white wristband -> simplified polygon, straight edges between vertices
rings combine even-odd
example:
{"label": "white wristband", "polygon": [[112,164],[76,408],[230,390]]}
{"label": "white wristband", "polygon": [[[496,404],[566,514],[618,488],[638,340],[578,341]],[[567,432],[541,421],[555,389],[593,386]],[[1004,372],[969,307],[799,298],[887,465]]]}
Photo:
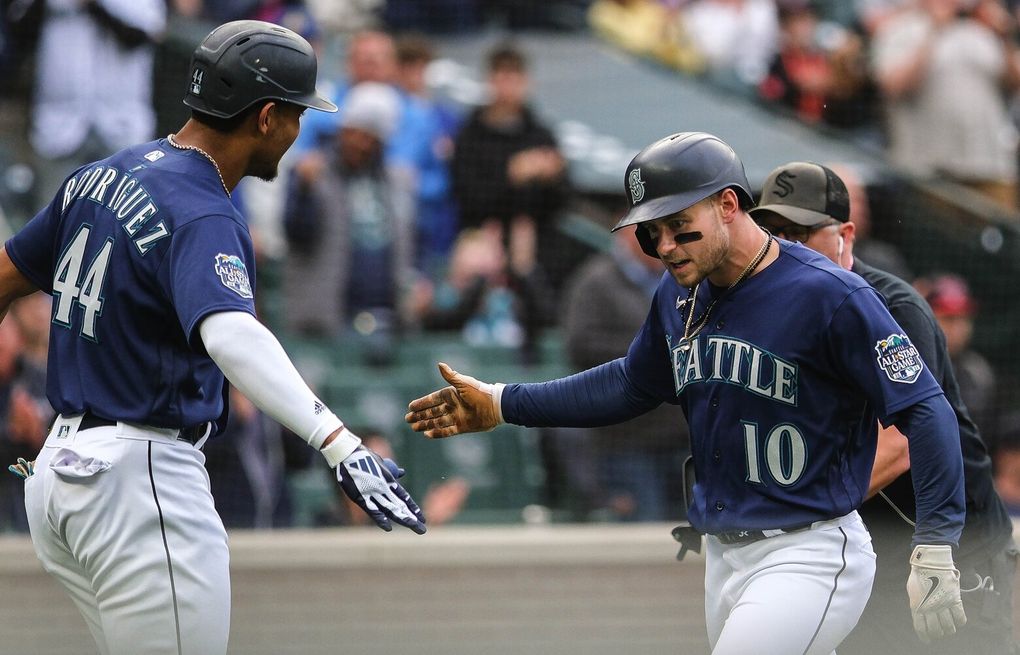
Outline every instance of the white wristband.
{"label": "white wristband", "polygon": [[319,451],[325,458],[331,468],[336,468],[340,463],[354,452],[361,444],[361,440],[345,427],[342,427],[336,438],[328,445]]}
{"label": "white wristband", "polygon": [[492,389],[490,395],[492,396],[496,418],[499,425],[505,423],[502,413],[501,406],[501,396],[506,385],[503,383],[496,383],[492,385]]}

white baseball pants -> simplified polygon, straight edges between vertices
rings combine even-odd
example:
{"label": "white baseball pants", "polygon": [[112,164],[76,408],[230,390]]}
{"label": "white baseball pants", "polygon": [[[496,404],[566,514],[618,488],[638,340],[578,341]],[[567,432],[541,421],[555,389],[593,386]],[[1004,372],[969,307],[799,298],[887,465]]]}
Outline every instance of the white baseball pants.
{"label": "white baseball pants", "polygon": [[876,567],[876,557],[871,545],[871,536],[855,511],[841,518],[818,522],[808,529],[744,544],[725,545],[710,535],[706,539],[706,622],[713,655],[831,655],[858,622],[870,595]]}
{"label": "white baseball pants", "polygon": [[26,505],[34,548],[45,570],[54,576],[65,588],[84,617],[102,655],[225,655],[229,630],[230,602],[227,536],[213,503],[202,452],[190,443],[177,438],[178,431],[123,424],[78,431],[79,417],[57,419],[37,460],[34,474],[26,482]]}

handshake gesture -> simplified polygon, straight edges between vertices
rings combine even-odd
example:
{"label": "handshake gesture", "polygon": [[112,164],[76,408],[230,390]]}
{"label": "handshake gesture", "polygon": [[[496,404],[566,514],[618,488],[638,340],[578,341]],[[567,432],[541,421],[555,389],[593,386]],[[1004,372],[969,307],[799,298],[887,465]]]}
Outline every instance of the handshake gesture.
{"label": "handshake gesture", "polygon": [[442,376],[450,385],[411,402],[405,419],[415,431],[422,432],[430,439],[450,437],[461,433],[487,431],[491,430],[503,422],[497,399],[503,385],[486,384],[472,377],[460,374],[444,363],[439,363],[438,367]]}
{"label": "handshake gesture", "polygon": [[960,575],[953,563],[951,545],[917,545],[910,556],[911,571],[907,584],[907,588],[915,630],[922,641],[928,643],[944,636],[956,633],[967,621],[961,599],[960,588]]}

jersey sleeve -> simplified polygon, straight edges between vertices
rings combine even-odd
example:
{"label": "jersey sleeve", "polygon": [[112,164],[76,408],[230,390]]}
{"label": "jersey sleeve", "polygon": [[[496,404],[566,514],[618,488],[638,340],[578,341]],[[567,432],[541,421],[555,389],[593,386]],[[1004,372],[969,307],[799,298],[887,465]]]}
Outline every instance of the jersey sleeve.
{"label": "jersey sleeve", "polygon": [[941,392],[940,388],[925,364],[918,349],[906,331],[892,317],[878,293],[869,287],[862,287],[851,292],[833,315],[829,328],[829,352],[837,373],[856,384],[866,395],[884,424],[888,425],[892,415],[911,405]]}
{"label": "jersey sleeve", "polygon": [[17,269],[36,286],[47,293],[52,293],[52,281],[57,246],[61,215],[55,200],[33,218],[16,234],[5,243],[5,250]]}
{"label": "jersey sleeve", "polygon": [[664,390],[676,390],[672,367],[671,346],[677,345],[668,343],[659,311],[660,305],[664,302],[668,303],[672,299],[662,300],[664,293],[661,285],[656,292],[651,307],[644,323],[632,341],[624,361],[627,376],[635,388],[643,394],[671,404],[680,404],[676,393],[664,393]]}
{"label": "jersey sleeve", "polygon": [[201,341],[197,328],[203,318],[212,313],[227,311],[242,311],[255,315],[254,296],[254,256],[251,238],[246,228],[231,218],[223,216],[211,216],[193,222],[175,230],[168,254],[167,291],[189,342],[198,347]]}

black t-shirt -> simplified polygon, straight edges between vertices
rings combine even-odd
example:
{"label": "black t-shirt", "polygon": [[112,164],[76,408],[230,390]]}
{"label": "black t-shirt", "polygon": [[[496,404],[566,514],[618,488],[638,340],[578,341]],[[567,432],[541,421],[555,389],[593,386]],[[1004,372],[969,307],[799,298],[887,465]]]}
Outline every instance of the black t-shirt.
{"label": "black t-shirt", "polygon": [[[1005,507],[993,486],[992,463],[982,439],[963,402],[947,351],[945,338],[927,302],[906,282],[886,272],[871,267],[857,259],[852,270],[863,278],[883,296],[891,314],[917,348],[924,362],[942,388],[958,419],[964,466],[967,517],[959,548],[960,557],[1000,548],[1012,535],[1012,525]],[[908,470],[862,506],[860,512],[873,535],[875,551],[882,557],[882,551],[909,549],[913,528],[900,514],[913,521],[915,513],[914,496],[911,474]]]}

